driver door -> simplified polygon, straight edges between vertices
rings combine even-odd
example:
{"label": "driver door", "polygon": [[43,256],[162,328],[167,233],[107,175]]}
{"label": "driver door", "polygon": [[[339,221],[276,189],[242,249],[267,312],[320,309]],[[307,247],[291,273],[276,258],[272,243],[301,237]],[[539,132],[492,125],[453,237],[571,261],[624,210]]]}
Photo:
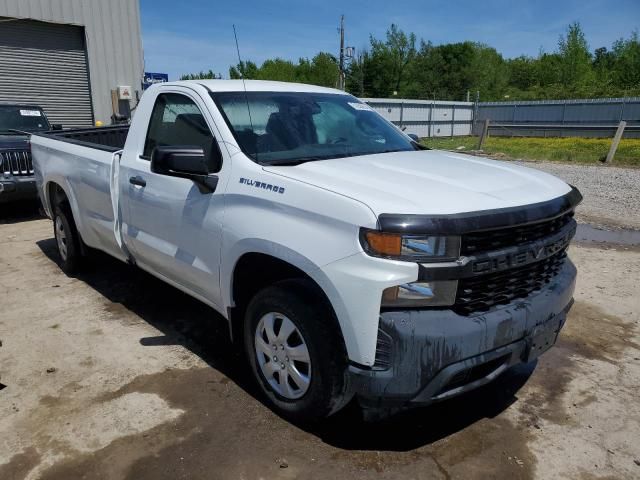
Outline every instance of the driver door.
{"label": "driver door", "polygon": [[193,180],[151,172],[150,162],[153,149],[158,146],[201,146],[209,159],[213,150],[221,151],[211,129],[212,120],[206,118],[203,112],[208,112],[201,98],[187,89],[158,95],[152,113],[145,140],[144,149],[122,174],[128,182],[128,204],[130,219],[128,227],[128,239],[137,264],[142,268],[162,277],[212,304],[220,305],[219,271],[223,206],[224,167],[218,172],[209,172],[220,176],[217,189],[213,192],[204,191]]}

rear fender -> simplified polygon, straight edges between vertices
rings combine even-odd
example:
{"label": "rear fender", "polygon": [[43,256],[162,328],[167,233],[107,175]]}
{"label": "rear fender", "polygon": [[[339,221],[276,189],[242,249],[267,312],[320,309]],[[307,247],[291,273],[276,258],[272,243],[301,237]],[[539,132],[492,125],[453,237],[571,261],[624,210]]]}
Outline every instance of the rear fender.
{"label": "rear fender", "polygon": [[55,205],[52,204],[52,197],[54,190],[57,186],[61,188],[69,204],[73,218],[77,228],[81,235],[83,231],[82,224],[82,220],[79,214],[79,209],[77,199],[69,182],[64,176],[53,176],[46,180],[46,184],[44,199],[42,199],[44,209],[49,218],[53,218]]}

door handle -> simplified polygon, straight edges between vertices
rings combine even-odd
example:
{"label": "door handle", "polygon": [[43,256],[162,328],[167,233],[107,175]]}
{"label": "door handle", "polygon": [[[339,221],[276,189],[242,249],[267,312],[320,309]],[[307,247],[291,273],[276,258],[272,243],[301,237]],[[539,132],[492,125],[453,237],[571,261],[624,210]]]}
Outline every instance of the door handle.
{"label": "door handle", "polygon": [[129,182],[134,185],[141,186],[139,187],[144,187],[146,186],[146,182],[142,177],[138,176],[133,176],[135,177],[130,177]]}

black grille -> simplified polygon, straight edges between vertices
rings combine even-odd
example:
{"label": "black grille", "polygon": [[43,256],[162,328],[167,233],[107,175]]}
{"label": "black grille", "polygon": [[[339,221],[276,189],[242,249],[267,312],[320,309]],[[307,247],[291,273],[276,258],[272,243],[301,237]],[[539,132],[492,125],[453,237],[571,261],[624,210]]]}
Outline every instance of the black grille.
{"label": "black grille", "polygon": [[11,150],[0,152],[0,174],[18,176],[30,176],[34,174],[32,159],[30,151],[26,150],[19,151]]}
{"label": "black grille", "polygon": [[483,252],[487,252],[532,242],[554,234],[571,221],[574,213],[571,211],[559,217],[534,224],[514,226],[495,230],[480,232],[475,232],[463,235],[461,242],[461,255],[473,255]]}
{"label": "black grille", "polygon": [[459,281],[454,311],[462,315],[468,315],[475,312],[489,311],[493,306],[507,304],[516,299],[524,298],[532,293],[540,290],[558,274],[564,263],[566,256],[566,248],[550,257],[541,261],[521,267],[471,278],[463,279]]}

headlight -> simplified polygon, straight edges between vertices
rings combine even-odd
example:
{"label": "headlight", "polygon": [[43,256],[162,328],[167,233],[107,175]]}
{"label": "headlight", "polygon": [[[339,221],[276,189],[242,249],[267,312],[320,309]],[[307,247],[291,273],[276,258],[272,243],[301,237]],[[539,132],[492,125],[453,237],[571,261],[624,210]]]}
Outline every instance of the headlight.
{"label": "headlight", "polygon": [[406,235],[382,232],[374,230],[362,229],[360,237],[363,247],[369,255],[392,259],[416,262],[432,262],[455,261],[460,255],[460,237],[454,236],[414,235]]}
{"label": "headlight", "polygon": [[388,288],[383,291],[381,307],[416,307],[439,306],[449,306],[455,303],[456,292],[458,283],[457,280],[447,280],[443,281],[416,282]]}

